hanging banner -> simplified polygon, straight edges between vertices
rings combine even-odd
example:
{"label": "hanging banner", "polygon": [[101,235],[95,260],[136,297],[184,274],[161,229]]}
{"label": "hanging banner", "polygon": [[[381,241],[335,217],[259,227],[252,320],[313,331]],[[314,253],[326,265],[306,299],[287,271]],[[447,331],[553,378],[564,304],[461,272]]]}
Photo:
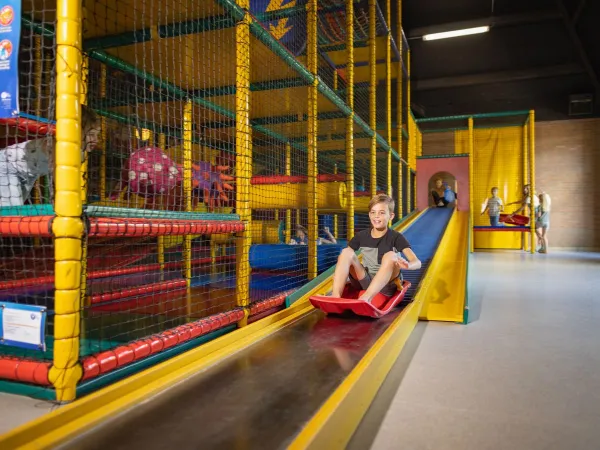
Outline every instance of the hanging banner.
{"label": "hanging banner", "polygon": [[19,96],[18,92],[19,88],[18,71],[18,50],[20,38],[21,24],[21,0],[0,0],[0,118],[7,118],[16,117],[19,112],[18,104]]}
{"label": "hanging banner", "polygon": [[266,13],[281,12],[289,8],[297,10],[298,12],[287,17],[283,17],[278,19],[263,22],[262,25],[279,41],[292,53],[297,56],[304,51],[306,44],[306,14],[305,10],[306,0],[250,0],[250,10],[253,15],[258,16]]}

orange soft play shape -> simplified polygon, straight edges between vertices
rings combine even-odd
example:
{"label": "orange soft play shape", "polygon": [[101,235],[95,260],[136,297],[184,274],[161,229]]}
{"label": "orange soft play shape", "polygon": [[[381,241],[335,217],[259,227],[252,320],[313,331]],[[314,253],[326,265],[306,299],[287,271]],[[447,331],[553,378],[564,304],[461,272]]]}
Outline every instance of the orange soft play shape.
{"label": "orange soft play shape", "polygon": [[396,305],[402,301],[407,291],[410,287],[411,283],[407,281],[403,281],[397,292],[392,297],[388,297],[380,293],[375,296],[370,303],[358,299],[364,291],[357,291],[353,289],[347,284],[341,298],[337,298],[318,295],[310,297],[310,301],[313,306],[329,314],[341,314],[346,311],[351,311],[358,315],[379,318],[389,313]]}

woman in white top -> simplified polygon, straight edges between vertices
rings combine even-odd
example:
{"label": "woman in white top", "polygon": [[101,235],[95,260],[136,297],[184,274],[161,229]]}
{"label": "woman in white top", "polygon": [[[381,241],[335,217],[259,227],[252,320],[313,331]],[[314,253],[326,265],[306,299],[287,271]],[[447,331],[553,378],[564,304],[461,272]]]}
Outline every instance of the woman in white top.
{"label": "woman in white top", "polygon": [[535,216],[536,211],[539,206],[539,199],[537,195],[533,194],[533,206],[534,210],[531,212],[531,204],[530,185],[528,184],[523,186],[523,199],[519,201],[509,203],[505,206],[519,204],[521,205],[519,209],[515,211],[510,215],[511,217],[521,212],[526,208],[530,210],[531,215]]}
{"label": "woman in white top", "polygon": [[[15,144],[0,150],[0,207],[22,206],[29,197],[35,182],[39,177],[49,175],[51,171],[51,163],[56,140],[52,135]],[[100,131],[98,119],[94,112],[82,105],[82,159],[86,158],[85,153],[93,150],[97,144]]]}

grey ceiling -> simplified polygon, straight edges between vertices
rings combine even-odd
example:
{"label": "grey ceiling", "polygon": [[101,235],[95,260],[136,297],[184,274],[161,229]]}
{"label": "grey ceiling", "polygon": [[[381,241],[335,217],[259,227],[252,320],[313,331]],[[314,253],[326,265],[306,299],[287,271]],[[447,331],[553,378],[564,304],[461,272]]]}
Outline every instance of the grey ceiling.
{"label": "grey ceiling", "polygon": [[[595,112],[600,114],[600,87],[598,81],[600,70],[600,0],[405,0],[403,7],[403,25],[411,47],[413,92],[412,105],[416,116],[434,116],[528,109],[535,109],[537,120],[568,119],[570,94],[595,94]],[[479,25],[491,21],[492,27],[490,33],[436,41],[424,41],[420,38],[423,34]]]}

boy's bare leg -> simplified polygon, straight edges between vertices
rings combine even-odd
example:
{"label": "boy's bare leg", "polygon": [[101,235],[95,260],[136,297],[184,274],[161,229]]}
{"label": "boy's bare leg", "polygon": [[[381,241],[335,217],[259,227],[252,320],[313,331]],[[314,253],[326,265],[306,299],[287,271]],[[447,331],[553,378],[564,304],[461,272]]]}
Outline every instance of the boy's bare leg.
{"label": "boy's bare leg", "polygon": [[361,280],[367,275],[363,266],[362,266],[355,253],[351,248],[347,247],[340,253],[333,278],[332,297],[340,298],[346,284],[347,279],[350,273],[356,280]]}
{"label": "boy's bare leg", "polygon": [[369,287],[359,299],[361,300],[370,301],[377,294],[392,280],[398,277],[400,273],[400,268],[398,264],[396,264],[399,258],[397,254],[393,252],[389,252],[384,255],[380,269],[370,283]]}

